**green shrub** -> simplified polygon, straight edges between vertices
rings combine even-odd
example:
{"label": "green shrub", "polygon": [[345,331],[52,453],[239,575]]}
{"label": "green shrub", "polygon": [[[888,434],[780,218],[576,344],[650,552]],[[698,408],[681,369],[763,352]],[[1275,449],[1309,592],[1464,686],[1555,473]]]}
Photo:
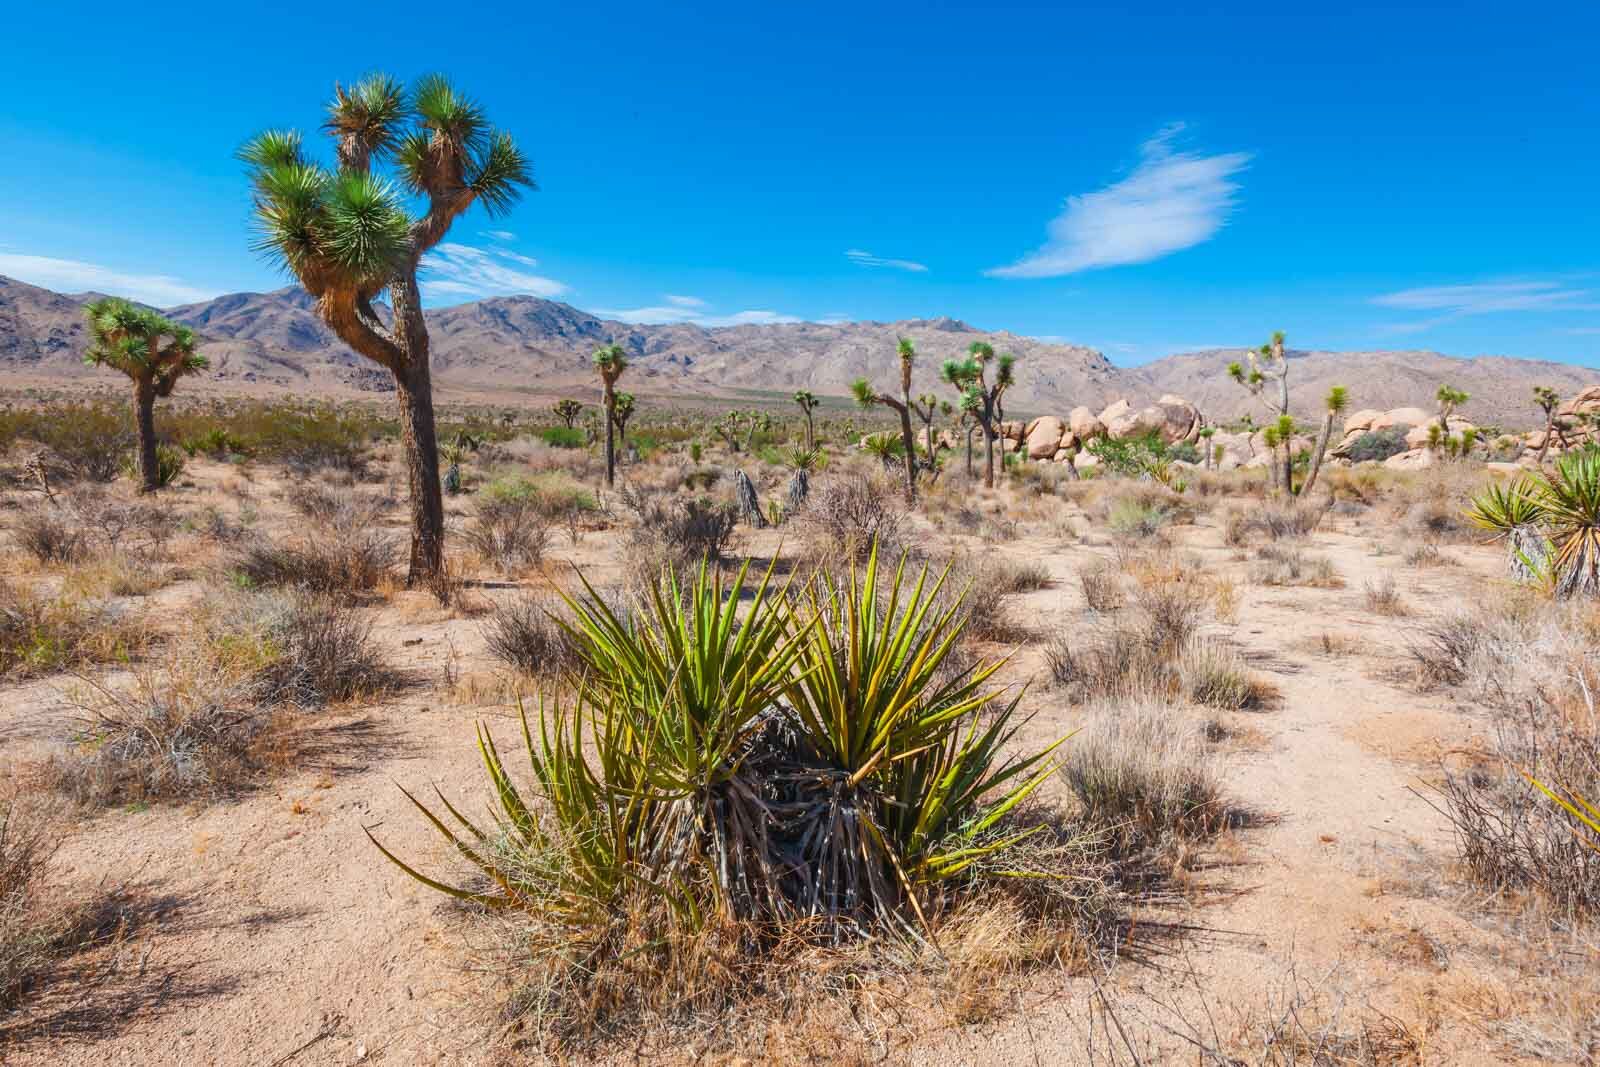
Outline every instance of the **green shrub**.
{"label": "green shrub", "polygon": [[1379,431],[1369,431],[1364,433],[1353,442],[1348,451],[1348,455],[1352,462],[1381,461],[1408,450],[1408,446],[1404,429],[1396,427]]}
{"label": "green shrub", "polygon": [[587,441],[585,430],[576,427],[556,426],[546,428],[538,431],[537,437],[550,447],[573,449],[586,447]]}

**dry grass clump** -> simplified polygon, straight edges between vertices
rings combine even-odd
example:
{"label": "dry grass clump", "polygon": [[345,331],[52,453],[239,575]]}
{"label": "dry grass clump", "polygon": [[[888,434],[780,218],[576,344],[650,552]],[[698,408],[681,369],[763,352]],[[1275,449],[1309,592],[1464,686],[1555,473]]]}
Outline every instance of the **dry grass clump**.
{"label": "dry grass clump", "polygon": [[1103,613],[1116,611],[1122,607],[1126,599],[1125,592],[1118,568],[1108,560],[1098,559],[1080,569],[1079,578],[1087,605],[1090,610]]}
{"label": "dry grass clump", "polygon": [[482,627],[489,652],[524,675],[532,678],[560,676],[581,669],[582,663],[577,645],[571,635],[558,624],[553,614],[558,605],[549,598],[525,595],[499,603],[492,610]]}
{"label": "dry grass clump", "polygon": [[526,497],[491,497],[479,502],[477,509],[463,530],[463,537],[479,556],[509,575],[537,566],[542,560],[551,538],[551,525],[534,500]]}
{"label": "dry grass clump", "polygon": [[1375,581],[1369,580],[1364,583],[1364,599],[1367,610],[1375,614],[1388,617],[1401,617],[1409,614],[1410,610],[1398,590],[1392,575],[1386,574]]}
{"label": "dry grass clump", "polygon": [[1246,510],[1232,510],[1224,519],[1224,542],[1230,546],[1238,547],[1247,543],[1253,535],[1259,535],[1270,541],[1307,539],[1317,528],[1328,511],[1327,505],[1304,502],[1273,501],[1260,503]]}
{"label": "dry grass clump", "polygon": [[387,581],[399,555],[395,540],[379,524],[390,503],[386,498],[363,499],[348,495],[309,493],[301,499],[315,528],[285,544],[262,540],[246,546],[230,569],[241,583],[253,587],[293,587],[321,593],[350,595],[372,591]]}
{"label": "dry grass clump", "polygon": [[213,630],[207,639],[206,652],[224,673],[243,679],[246,690],[258,706],[309,709],[336,703],[373,697],[397,686],[400,678],[372,637],[372,619],[342,599],[302,590],[236,595],[209,606],[206,612]]}
{"label": "dry grass clump", "polygon": [[244,789],[286,760],[284,730],[275,714],[258,709],[247,686],[209,663],[189,661],[176,663],[172,671],[137,671],[131,692],[93,684],[78,700],[85,721],[64,752],[52,758],[46,768],[46,779],[61,792],[88,806],[109,806],[140,802],[212,799]]}
{"label": "dry grass clump", "polygon": [[1255,584],[1284,587],[1340,588],[1345,582],[1326,557],[1304,553],[1298,548],[1270,544],[1261,546],[1257,551],[1257,558],[1248,569],[1248,580]]}
{"label": "dry grass clump", "polygon": [[882,476],[846,473],[820,479],[813,489],[799,521],[809,542],[809,553],[820,560],[863,562],[876,544],[881,558],[897,559],[904,551],[906,538],[905,517],[900,492]]}
{"label": "dry grass clump", "polygon": [[167,576],[159,569],[146,560],[123,553],[96,557],[74,566],[63,575],[63,591],[83,599],[94,600],[109,597],[126,597],[145,596],[166,584]]}
{"label": "dry grass clump", "polygon": [[628,586],[638,590],[647,589],[659,582],[668,568],[680,573],[692,571],[703,562],[716,564],[725,558],[738,521],[736,507],[704,498],[666,499],[642,498],[635,509],[638,522],[629,532],[625,552]]}
{"label": "dry grass clump", "polygon": [[50,960],[60,925],[47,908],[43,898],[44,885],[60,838],[54,827],[36,813],[8,800],[0,810],[0,1017],[16,1005],[34,977]]}
{"label": "dry grass clump", "polygon": [[1457,560],[1444,554],[1436,545],[1430,542],[1420,542],[1409,547],[1403,557],[1407,565],[1420,568],[1442,566],[1453,566],[1457,564]]}
{"label": "dry grass clump", "polygon": [[1090,821],[1127,840],[1153,844],[1174,835],[1181,838],[1203,838],[1222,830],[1229,822],[1229,811],[1199,726],[1186,718],[1181,711],[1158,699],[1145,698],[1126,703],[1106,703],[1092,708],[1087,725],[1074,736],[1062,762],[1061,773]]}
{"label": "dry grass clump", "polygon": [[1271,689],[1253,675],[1239,654],[1220,642],[1199,640],[1188,644],[1177,664],[1178,684],[1182,692],[1195,703],[1221,710],[1245,710],[1261,707],[1271,695]]}
{"label": "dry grass clump", "polygon": [[1530,896],[1563,924],[1600,915],[1600,852],[1593,847],[1593,834],[1532,783],[1534,779],[1564,797],[1582,797],[1594,804],[1600,796],[1600,669],[1594,658],[1594,619],[1583,605],[1551,605],[1529,617],[1517,603],[1483,606],[1472,616],[1457,617],[1437,625],[1430,640],[1435,678],[1455,683],[1485,706],[1496,720],[1491,750],[1461,765],[1447,766],[1440,792],[1442,808],[1454,826],[1464,865],[1476,883],[1512,899]]}
{"label": "dry grass clump", "polygon": [[58,509],[36,506],[20,512],[11,524],[12,536],[19,547],[39,564],[71,564],[83,559],[88,553],[89,539],[85,532]]}
{"label": "dry grass clump", "polygon": [[1406,528],[1429,540],[1459,542],[1470,541],[1482,535],[1467,520],[1459,503],[1459,497],[1446,498],[1432,498],[1413,505],[1406,513],[1403,521]]}
{"label": "dry grass clump", "polygon": [[153,638],[147,629],[116,608],[70,596],[43,597],[18,589],[0,579],[0,677],[13,680],[39,676],[89,664],[122,660],[141,651]]}

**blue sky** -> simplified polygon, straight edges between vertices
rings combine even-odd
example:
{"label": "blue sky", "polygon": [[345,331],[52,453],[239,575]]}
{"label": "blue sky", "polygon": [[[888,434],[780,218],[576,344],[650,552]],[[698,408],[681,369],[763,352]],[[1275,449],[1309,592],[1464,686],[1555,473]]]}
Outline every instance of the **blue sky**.
{"label": "blue sky", "polygon": [[259,5],[23,6],[10,13],[0,58],[9,103],[0,117],[0,273],[71,292],[93,287],[169,304],[286,282],[251,252],[247,189],[231,152],[256,129],[293,124],[314,135],[333,83],[381,68],[408,79],[436,69],[454,76],[531,155],[541,188],[504,219],[468,215],[433,262],[426,295],[435,304],[526,291],[633,321],[883,320],[951,315],[979,326],[1092,345],[1125,364],[1197,347],[1254,343],[1281,327],[1297,348],[1431,348],[1459,355],[1498,353],[1600,364],[1600,69],[1594,61],[1600,5],[1588,3],[1340,6],[1339,14],[1305,14],[1291,4],[1151,7],[975,4],[461,5],[458,24],[440,21],[437,7],[327,5],[263,17]]}

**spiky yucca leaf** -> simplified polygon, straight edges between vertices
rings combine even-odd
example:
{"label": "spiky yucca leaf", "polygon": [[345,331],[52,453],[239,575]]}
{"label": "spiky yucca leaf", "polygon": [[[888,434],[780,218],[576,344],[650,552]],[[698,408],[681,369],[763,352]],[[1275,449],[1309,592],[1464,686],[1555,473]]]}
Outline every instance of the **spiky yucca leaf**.
{"label": "spiky yucca leaf", "polygon": [[1533,480],[1525,476],[1520,476],[1507,483],[1492,482],[1471,497],[1465,517],[1477,527],[1494,532],[1497,538],[1506,536],[1516,528],[1538,523],[1543,515]]}
{"label": "spiky yucca leaf", "polygon": [[1600,452],[1587,450],[1561,457],[1553,470],[1537,487],[1536,496],[1555,551],[1554,564],[1561,576],[1563,593],[1583,592],[1592,595],[1600,593]]}

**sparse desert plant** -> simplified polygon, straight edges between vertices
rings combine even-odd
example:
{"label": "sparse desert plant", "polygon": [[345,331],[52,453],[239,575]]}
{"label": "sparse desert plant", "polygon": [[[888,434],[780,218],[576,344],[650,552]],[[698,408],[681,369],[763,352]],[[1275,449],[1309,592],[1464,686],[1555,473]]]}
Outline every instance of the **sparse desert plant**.
{"label": "sparse desert plant", "polygon": [[16,588],[0,580],[0,678],[28,678],[95,663],[113,662],[137,653],[150,641],[149,632],[116,609],[68,595],[43,597]]}
{"label": "sparse desert plant", "polygon": [[464,538],[480,556],[508,574],[539,565],[542,560],[551,536],[549,523],[531,498],[488,498],[481,501],[463,531]]}
{"label": "sparse desert plant", "polygon": [[[897,353],[899,365],[899,396],[874,390],[866,377],[852,382],[852,391],[858,403],[864,408],[877,404],[888,407],[897,414],[901,429],[901,447],[905,468],[905,491],[907,503],[914,504],[916,499],[917,456],[910,415],[921,413],[911,395],[912,370],[916,352],[914,344],[909,338],[897,338]],[[926,416],[931,420],[931,412]]]}
{"label": "sparse desert plant", "polygon": [[297,591],[237,595],[216,609],[217,632],[208,639],[211,653],[225,672],[246,678],[248,695],[260,707],[290,706],[305,709],[377,695],[397,683],[397,675],[372,637],[373,621],[347,602],[333,596]]}
{"label": "sparse desert plant", "polygon": [[490,653],[526,676],[532,678],[551,678],[578,670],[582,665],[576,641],[556,620],[554,612],[560,608],[559,603],[542,597],[522,596],[496,604],[483,624],[485,642]]}
{"label": "sparse desert plant", "polygon": [[1087,725],[1074,736],[1060,772],[1091,821],[1135,842],[1154,843],[1175,836],[1180,838],[1207,837],[1226,827],[1230,813],[1199,728],[1178,709],[1158,699],[1144,698],[1125,705],[1100,705],[1091,710]]}
{"label": "sparse desert plant", "polygon": [[281,751],[275,716],[258,710],[239,682],[203,664],[188,663],[173,672],[137,671],[130,692],[92,683],[90,695],[80,698],[84,721],[63,752],[48,767],[48,779],[60,791],[87,805],[102,806],[150,801],[203,800],[224,796],[254,784],[273,764]]}
{"label": "sparse desert plant", "polygon": [[0,802],[0,1019],[17,1004],[35,975],[45,966],[52,954],[53,943],[60,931],[54,917],[49,914],[42,898],[55,854],[61,840],[59,829],[35,811],[37,805],[25,807],[12,800]]}
{"label": "sparse desert plant", "polygon": [[1369,462],[1380,462],[1409,449],[1404,428],[1396,427],[1375,431],[1369,431],[1362,434],[1352,443],[1347,451],[1348,458],[1354,463]]}
{"label": "sparse desert plant", "polygon": [[392,572],[398,554],[394,543],[382,530],[362,530],[304,538],[295,543],[279,543],[262,540],[246,546],[233,562],[229,571],[248,587],[267,588],[282,587],[297,588],[320,593],[352,594],[368,592],[378,588]]}
{"label": "sparse desert plant", "polygon": [[882,553],[899,552],[904,543],[904,513],[880,481],[862,475],[842,474],[820,480],[805,513],[807,531],[816,543],[814,550],[817,555],[829,559],[864,560],[876,544]]}
{"label": "sparse desert plant", "polygon": [[384,849],[408,874],[453,895],[560,919],[577,939],[647,901],[668,907],[685,930],[709,930],[728,920],[757,919],[786,924],[799,936],[921,926],[960,888],[1026,859],[1004,818],[1053,771],[1048,750],[1005,759],[1000,753],[1017,728],[1014,700],[976,720],[998,697],[984,686],[998,665],[989,664],[941,686],[933,681],[960,625],[949,611],[932,618],[925,609],[936,579],[880,576],[875,558],[837,581],[820,577],[796,598],[780,595],[765,578],[746,594],[743,571],[727,586],[704,568],[687,588],[673,578],[641,603],[632,625],[621,625],[591,588],[569,604],[587,672],[571,712],[549,711],[524,733],[528,759],[547,805],[528,806],[485,730],[480,727],[481,750],[500,805],[493,836],[479,833],[451,807],[475,846],[430,815],[430,819],[490,881],[489,889],[456,888],[424,876]]}
{"label": "sparse desert plant", "polygon": [[67,564],[76,562],[85,556],[89,548],[87,535],[67,513],[52,506],[35,506],[21,511],[11,523],[12,533],[17,545],[41,564]]}
{"label": "sparse desert plant", "polygon": [[1266,694],[1266,688],[1255,679],[1238,653],[1216,641],[1195,641],[1186,646],[1178,665],[1179,684],[1183,693],[1195,703],[1222,710],[1244,710],[1260,706]]}
{"label": "sparse desert plant", "polygon": [[1375,614],[1390,617],[1409,615],[1409,610],[1398,590],[1393,576],[1387,574],[1376,580],[1367,580],[1364,584],[1364,597],[1367,610]]}
{"label": "sparse desert plant", "polygon": [[109,367],[126,375],[133,382],[137,440],[137,467],[142,491],[150,492],[170,483],[183,468],[182,453],[174,448],[159,454],[153,412],[155,399],[170,396],[180,378],[208,367],[207,359],[195,351],[196,337],[191,328],[170,321],[154,311],[121,298],[107,297],[92,302],[85,309],[92,341],[84,357],[88,365]]}
{"label": "sparse desert plant", "polygon": [[1108,524],[1114,535],[1127,538],[1141,539],[1156,536],[1172,519],[1171,511],[1163,505],[1127,496],[1120,496],[1113,499],[1109,506],[1107,516]]}
{"label": "sparse desert plant", "polygon": [[1282,547],[1275,545],[1266,545],[1258,549],[1256,561],[1249,567],[1248,576],[1251,583],[1272,586],[1303,586],[1315,588],[1338,588],[1345,584],[1330,560],[1323,556],[1307,554],[1296,547]]}
{"label": "sparse desert plant", "polygon": [[1111,612],[1121,608],[1125,598],[1121,577],[1117,568],[1107,560],[1098,559],[1080,569],[1079,578],[1086,602],[1090,610],[1098,612]]}
{"label": "sparse desert plant", "polygon": [[[312,297],[321,320],[353,350],[391,373],[396,390],[411,509],[410,581],[423,582],[442,569],[445,531],[426,324],[417,279],[422,257],[446,237],[453,223],[477,203],[492,217],[508,211],[531,180],[527,161],[508,134],[492,129],[482,108],[439,75],[427,75],[409,92],[389,75],[373,74],[347,89],[336,85],[325,128],[335,141],[336,172],[307,159],[297,130],[269,130],[251,139],[238,154],[249,170],[261,248],[292,274]],[[396,188],[373,169],[392,159],[404,188],[427,199],[426,213],[413,220]],[[389,323],[374,313],[371,302],[388,289]]]}

